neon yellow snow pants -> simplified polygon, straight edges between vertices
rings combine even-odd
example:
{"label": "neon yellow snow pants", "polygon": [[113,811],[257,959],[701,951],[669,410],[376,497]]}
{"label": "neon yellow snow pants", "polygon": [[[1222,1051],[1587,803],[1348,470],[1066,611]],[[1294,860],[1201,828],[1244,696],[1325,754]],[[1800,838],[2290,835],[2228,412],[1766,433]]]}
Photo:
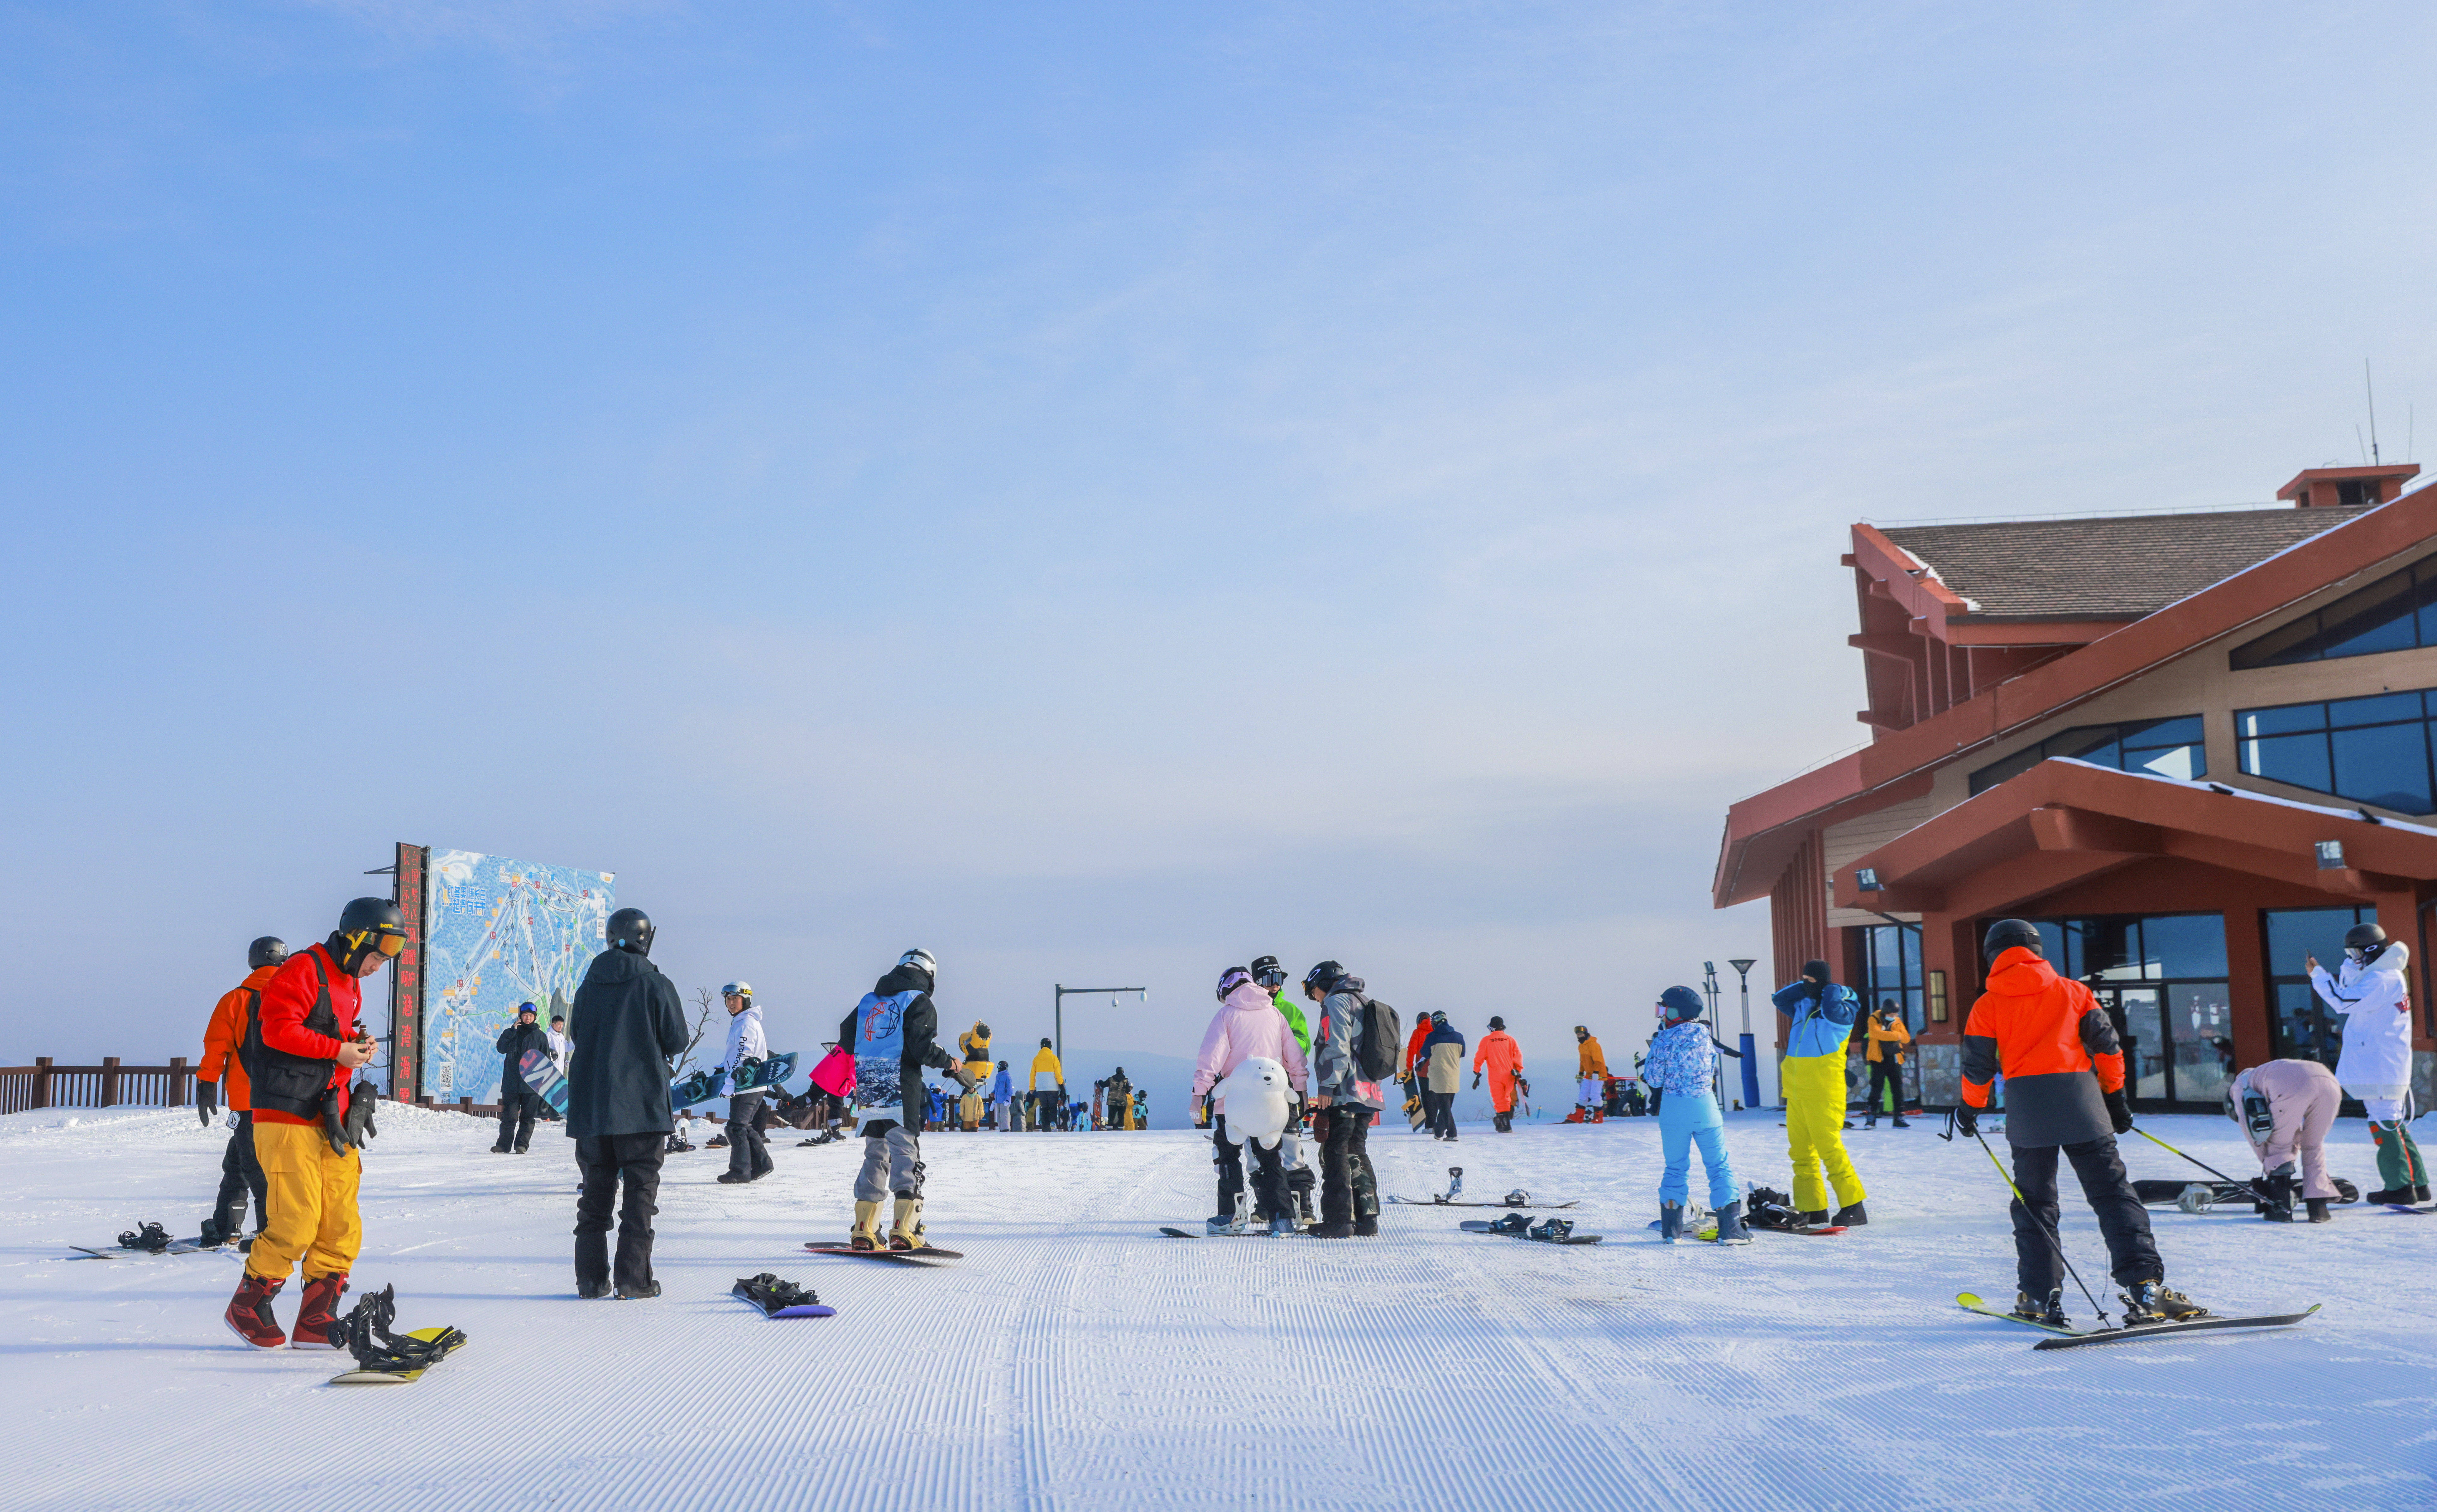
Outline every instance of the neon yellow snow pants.
{"label": "neon yellow snow pants", "polygon": [[1811,1212],[1829,1209],[1828,1188],[1832,1183],[1841,1207],[1862,1202],[1867,1194],[1841,1139],[1847,1098],[1846,1056],[1841,1053],[1784,1058],[1779,1070],[1787,1104],[1787,1129],[1793,1171],[1793,1200],[1797,1210]]}

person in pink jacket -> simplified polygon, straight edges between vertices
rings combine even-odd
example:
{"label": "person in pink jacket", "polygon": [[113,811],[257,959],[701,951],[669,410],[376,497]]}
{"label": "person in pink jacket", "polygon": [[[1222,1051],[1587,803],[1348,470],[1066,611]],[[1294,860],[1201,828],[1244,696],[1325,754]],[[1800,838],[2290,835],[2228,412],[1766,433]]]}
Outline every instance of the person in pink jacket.
{"label": "person in pink jacket", "polygon": [[[1283,1015],[1244,967],[1232,967],[1222,974],[1216,992],[1221,1005],[1205,1034],[1197,1059],[1192,1092],[1199,1104],[1218,1083],[1257,1056],[1281,1064],[1296,1099],[1306,1093],[1307,1073],[1304,1053]],[[1282,1161],[1275,1142],[1264,1149],[1257,1139],[1240,1143],[1228,1140],[1223,1096],[1196,1115],[1212,1127],[1218,1192],[1218,1213],[1206,1226],[1213,1233],[1243,1232],[1236,1214],[1239,1196],[1245,1190],[1243,1150],[1251,1150],[1258,1171],[1254,1185],[1255,1214],[1274,1233],[1291,1233],[1295,1225]]]}
{"label": "person in pink jacket", "polygon": [[2297,1155],[2301,1170],[2300,1187],[2309,1223],[2329,1222],[2328,1203],[2340,1195],[2325,1171],[2323,1144],[2337,1116],[2342,1093],[2335,1073],[2319,1062],[2286,1059],[2270,1061],[2241,1072],[2226,1091],[2228,1113],[2245,1131],[2264,1172],[2265,1218],[2291,1222]]}

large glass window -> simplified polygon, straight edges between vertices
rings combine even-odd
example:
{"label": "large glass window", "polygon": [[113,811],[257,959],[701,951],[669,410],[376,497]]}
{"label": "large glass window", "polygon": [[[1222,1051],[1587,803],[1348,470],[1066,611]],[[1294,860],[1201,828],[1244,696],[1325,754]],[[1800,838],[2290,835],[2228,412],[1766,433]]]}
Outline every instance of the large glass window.
{"label": "large glass window", "polygon": [[2041,933],[2046,957],[2061,975],[2087,982],[2114,1024],[2126,1056],[2128,1084],[2136,1102],[2214,1106],[2235,1072],[2235,1056],[2222,914],[2094,916],[2033,921]]}
{"label": "large glass window", "polygon": [[2235,649],[2229,655],[2233,670],[2317,661],[2437,645],[2437,557],[2381,579],[2315,612]]}
{"label": "large glass window", "polygon": [[2333,1068],[2341,1055],[2343,1017],[2327,1013],[2309,984],[2306,963],[2312,955],[2331,973],[2339,970],[2343,960],[2343,936],[2355,924],[2376,920],[2374,908],[2336,908],[2265,911],[2263,916],[2270,988],[2274,1004],[2274,1058],[2310,1059]]}
{"label": "large glass window", "polygon": [[2415,690],[2351,699],[2236,711],[2235,725],[2240,769],[2246,773],[2413,814],[2437,813],[2437,782],[2431,782],[2429,694]]}
{"label": "large glass window", "polygon": [[2052,757],[2068,757],[2125,771],[2145,772],[2187,781],[2207,774],[2201,723],[2197,715],[2150,721],[2076,727],[1969,773],[1969,791],[1973,796]]}
{"label": "large glass window", "polygon": [[1885,1001],[1897,1002],[1905,1026],[1917,1035],[1925,1027],[1925,1011],[1920,930],[1910,926],[1887,925],[1863,927],[1866,979],[1859,990],[1867,1012],[1874,1012]]}

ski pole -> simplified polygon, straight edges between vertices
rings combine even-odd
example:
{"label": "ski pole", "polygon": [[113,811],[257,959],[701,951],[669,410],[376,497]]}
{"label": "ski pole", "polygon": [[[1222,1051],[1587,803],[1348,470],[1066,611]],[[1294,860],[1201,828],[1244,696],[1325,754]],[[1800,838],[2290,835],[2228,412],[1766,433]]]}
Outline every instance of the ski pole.
{"label": "ski pole", "polygon": [[2113,1329],[2105,1311],[2101,1309],[2071,1262],[2057,1232],[2029,1204],[2003,1164],[1987,1144],[1985,1138],[1975,1131],[1972,1136],[1997,1169],[2025,1212],[2039,1224],[2068,1273],[2092,1305],[2103,1328]]}
{"label": "ski pole", "polygon": [[2231,1177],[2136,1126],[2134,1132],[2184,1159],[2197,1167],[2251,1194],[2256,1201],[2267,1202],[2267,1198],[2249,1183]]}

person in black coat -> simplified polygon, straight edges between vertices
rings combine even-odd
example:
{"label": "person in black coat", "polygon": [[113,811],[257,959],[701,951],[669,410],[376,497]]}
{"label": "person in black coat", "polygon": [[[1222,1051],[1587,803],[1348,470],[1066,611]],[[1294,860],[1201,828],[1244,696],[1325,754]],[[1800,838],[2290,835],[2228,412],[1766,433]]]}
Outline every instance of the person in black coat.
{"label": "person in black coat", "polygon": [[526,1154],[541,1104],[540,1095],[528,1086],[520,1070],[521,1056],[529,1050],[541,1050],[547,1056],[550,1047],[547,1034],[538,1026],[536,1006],[529,1001],[520,1005],[516,1021],[500,1035],[496,1047],[504,1056],[500,1096],[500,1129],[492,1153],[510,1153]]}
{"label": "person in black coat", "polygon": [[689,1038],[676,988],[647,958],[656,929],[640,909],[621,909],[608,920],[609,949],[594,958],[570,1007],[569,1032],[574,1046],[569,1069],[568,1135],[575,1139],[583,1184],[577,1208],[575,1267],[579,1295],[588,1298],[607,1295],[613,1279],[607,1239],[612,1204],[620,1202],[614,1283],[619,1298],[657,1296],[661,1289],[652,1275],[652,1220],[667,1137],[674,1125],[669,1088],[672,1058],[685,1050]]}

